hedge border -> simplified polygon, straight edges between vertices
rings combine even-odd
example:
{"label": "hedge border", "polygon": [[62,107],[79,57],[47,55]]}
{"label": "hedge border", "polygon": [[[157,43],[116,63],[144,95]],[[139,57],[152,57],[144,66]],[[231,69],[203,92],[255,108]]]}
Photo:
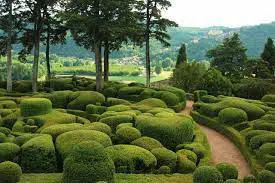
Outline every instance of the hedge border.
{"label": "hedge border", "polygon": [[191,111],[191,115],[195,121],[199,124],[206,126],[222,134],[227,137],[230,141],[234,143],[235,145],[240,151],[248,163],[250,169],[252,173],[253,174],[257,177],[259,176],[258,173],[259,172],[265,168],[257,162],[257,161],[251,153],[248,147],[246,146],[244,137],[238,131],[231,127],[226,126],[209,117],[202,115],[195,111]]}

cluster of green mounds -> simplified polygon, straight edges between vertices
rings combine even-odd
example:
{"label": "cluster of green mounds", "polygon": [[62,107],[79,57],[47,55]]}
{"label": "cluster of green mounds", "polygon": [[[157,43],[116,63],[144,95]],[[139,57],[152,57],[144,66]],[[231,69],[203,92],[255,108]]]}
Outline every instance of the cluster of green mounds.
{"label": "cluster of green mounds", "polygon": [[[263,167],[257,170],[264,169],[264,172],[259,172],[259,178],[265,181],[262,182],[274,182],[275,180],[274,174],[275,150],[275,108],[272,107],[273,95],[267,95],[263,97],[262,101],[244,99],[240,98],[220,96],[216,97],[212,96],[207,98],[211,98],[214,100],[204,100],[203,98],[209,95],[204,95],[194,106],[196,111],[192,114],[195,120],[202,122],[218,130],[223,126],[231,131],[230,128],[231,127],[240,132],[240,137],[239,141],[243,142],[245,138],[245,145],[248,153],[251,153],[251,158],[253,157],[257,159],[257,163]],[[223,129],[223,133],[227,133]]]}
{"label": "cluster of green mounds", "polygon": [[266,95],[260,100],[265,103],[269,106],[271,107],[275,107],[275,95]]}

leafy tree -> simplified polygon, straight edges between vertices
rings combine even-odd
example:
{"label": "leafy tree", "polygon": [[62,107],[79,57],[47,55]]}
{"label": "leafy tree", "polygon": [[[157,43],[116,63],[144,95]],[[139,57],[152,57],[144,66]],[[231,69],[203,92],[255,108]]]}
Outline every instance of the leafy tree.
{"label": "leafy tree", "polygon": [[147,86],[150,86],[151,69],[150,52],[150,38],[154,38],[159,41],[165,46],[170,46],[170,43],[167,41],[171,38],[167,32],[167,28],[172,26],[176,26],[178,25],[174,22],[164,18],[162,18],[161,11],[167,9],[172,6],[169,0],[146,0],[144,5],[145,9],[144,9],[145,31],[144,38],[145,36],[146,54],[146,82]]}
{"label": "leafy tree", "polygon": [[176,67],[180,66],[179,65],[184,63],[187,62],[187,55],[186,51],[187,53],[186,49],[186,45],[184,44],[182,44],[180,49],[179,50],[179,54],[178,52]]}
{"label": "leafy tree", "polygon": [[162,70],[162,67],[159,65],[158,64],[155,68],[156,75],[157,73],[158,75],[161,74]]}
{"label": "leafy tree", "polygon": [[241,41],[238,34],[234,33],[235,34],[231,37],[224,39],[223,43],[212,49],[207,52],[207,57],[212,58],[212,62],[211,65],[216,68],[220,70],[223,75],[236,80],[239,79],[243,78],[243,75],[244,65],[247,58],[246,54],[246,50],[247,50]]}
{"label": "leafy tree", "polygon": [[166,68],[164,69],[171,67],[173,64],[173,62],[171,58],[166,58],[163,62],[162,60],[162,64],[161,62],[163,68]]}
{"label": "leafy tree", "polygon": [[258,78],[267,79],[272,77],[272,74],[268,67],[268,65],[269,65],[267,61],[256,59],[248,59],[245,64],[244,75],[248,77],[253,77]]}
{"label": "leafy tree", "polygon": [[263,60],[268,62],[268,67],[271,72],[272,70],[272,73],[274,73],[275,65],[275,47],[272,39],[270,38],[268,38],[267,43],[266,42],[265,47],[263,53],[262,52],[261,57]]}
{"label": "leafy tree", "polygon": [[181,64],[173,71],[173,75],[171,79],[172,84],[176,87],[183,89],[186,91],[191,92],[195,91],[197,88],[197,86],[202,77],[206,72],[207,70],[205,64],[204,64],[197,62],[193,62],[189,63],[185,63]]}

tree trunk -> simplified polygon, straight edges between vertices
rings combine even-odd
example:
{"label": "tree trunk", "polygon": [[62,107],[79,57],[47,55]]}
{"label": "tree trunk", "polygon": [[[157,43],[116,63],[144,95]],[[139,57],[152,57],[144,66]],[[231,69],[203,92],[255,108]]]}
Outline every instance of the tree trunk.
{"label": "tree trunk", "polygon": [[34,28],[34,60],[33,65],[32,82],[32,88],[33,92],[37,92],[37,88],[38,70],[39,59],[40,49],[40,24],[41,24],[39,16],[40,16],[40,11],[39,9],[35,19]]}
{"label": "tree trunk", "polygon": [[102,67],[101,54],[101,50],[100,41],[98,40],[95,41],[95,47],[94,45],[95,51],[95,57],[96,73],[96,89],[98,92],[102,91]]}
{"label": "tree trunk", "polygon": [[50,80],[51,76],[51,72],[50,59],[50,26],[48,22],[47,28],[47,32],[46,45],[46,58],[47,74],[47,80]]}
{"label": "tree trunk", "polygon": [[146,21],[147,19],[146,24],[146,33],[145,37],[146,45],[146,86],[149,87],[150,87],[151,70],[150,61],[150,10],[149,12],[150,1],[147,1],[147,6]]}
{"label": "tree trunk", "polygon": [[13,12],[12,5],[12,0],[8,1],[9,3],[9,28],[8,33],[7,50],[7,90],[8,92],[12,92],[12,20],[13,22],[12,17],[12,10]]}
{"label": "tree trunk", "polygon": [[109,46],[108,42],[105,43],[104,54],[104,80],[105,82],[109,80]]}

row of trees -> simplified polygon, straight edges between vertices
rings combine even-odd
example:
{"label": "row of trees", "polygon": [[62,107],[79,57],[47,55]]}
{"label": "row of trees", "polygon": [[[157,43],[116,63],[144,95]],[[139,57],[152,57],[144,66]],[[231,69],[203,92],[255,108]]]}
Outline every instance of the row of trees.
{"label": "row of trees", "polygon": [[102,57],[104,57],[104,80],[108,81],[109,65],[109,55],[112,51],[120,49],[121,45],[130,42],[140,46],[146,45],[146,63],[147,85],[150,86],[150,39],[154,38],[161,42],[165,46],[169,46],[169,41],[170,37],[167,33],[168,26],[178,26],[175,22],[166,19],[161,16],[161,11],[170,7],[171,3],[167,0],[71,0],[0,0],[0,29],[2,30],[0,40],[0,52],[2,56],[7,55],[8,65],[7,70],[8,74],[7,85],[7,90],[12,92],[12,44],[22,44],[23,48],[18,59],[24,61],[27,55],[33,53],[34,57],[33,61],[32,76],[32,82],[33,92],[37,92],[37,78],[40,50],[40,45],[45,43],[46,47],[47,77],[49,80],[51,76],[50,63],[50,46],[54,44],[65,42],[69,30],[77,44],[95,53],[96,75],[97,90],[100,91],[103,86]]}

